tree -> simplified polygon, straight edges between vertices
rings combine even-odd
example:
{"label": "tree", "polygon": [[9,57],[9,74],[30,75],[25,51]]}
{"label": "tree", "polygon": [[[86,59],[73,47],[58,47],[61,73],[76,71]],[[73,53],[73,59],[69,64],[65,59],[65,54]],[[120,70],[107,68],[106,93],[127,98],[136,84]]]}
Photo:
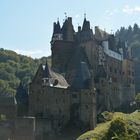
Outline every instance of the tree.
{"label": "tree", "polygon": [[103,139],[104,140],[137,140],[136,135],[132,130],[129,132],[128,133],[128,128],[127,124],[123,119],[119,118],[115,119],[114,121],[112,121],[109,129],[107,133]]}
{"label": "tree", "polygon": [[140,102],[140,93],[137,93],[135,99],[135,100]]}
{"label": "tree", "polygon": [[139,28],[138,24],[135,23],[133,27],[133,31],[134,33],[138,33],[139,32]]}
{"label": "tree", "polygon": [[8,82],[4,81],[5,80],[0,80],[0,95],[1,95],[5,94],[7,89],[8,89]]}
{"label": "tree", "polygon": [[[10,96],[15,94],[16,89],[20,82],[21,80],[26,86],[29,83],[34,76],[38,67],[40,64],[41,63],[46,63],[44,62],[48,59],[45,57],[44,57],[40,59],[33,59],[30,57],[25,56],[21,55],[18,54],[13,51],[7,50],[1,48],[0,51],[0,86],[0,94],[5,95],[10,95]],[[50,58],[49,59],[50,61]]]}

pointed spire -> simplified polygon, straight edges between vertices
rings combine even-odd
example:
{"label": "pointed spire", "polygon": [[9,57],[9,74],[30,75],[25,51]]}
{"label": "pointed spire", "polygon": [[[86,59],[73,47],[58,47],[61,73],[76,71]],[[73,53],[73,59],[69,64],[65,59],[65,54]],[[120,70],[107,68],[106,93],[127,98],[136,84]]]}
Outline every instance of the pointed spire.
{"label": "pointed spire", "polygon": [[44,73],[44,77],[46,78],[49,78],[50,76],[49,67],[47,61],[46,62]]}
{"label": "pointed spire", "polygon": [[86,12],[84,15],[84,20],[82,30],[84,30],[85,31],[90,29],[90,22],[86,20]]}
{"label": "pointed spire", "polygon": [[56,29],[58,34],[59,33],[62,31],[60,31],[61,29],[60,24],[58,19],[57,22],[57,29]]}
{"label": "pointed spire", "polygon": [[86,19],[86,13],[84,13],[84,19]]}
{"label": "pointed spire", "polygon": [[54,22],[53,33],[54,34],[56,34],[61,33],[61,29],[59,21],[59,17],[57,20],[57,24],[56,22]]}

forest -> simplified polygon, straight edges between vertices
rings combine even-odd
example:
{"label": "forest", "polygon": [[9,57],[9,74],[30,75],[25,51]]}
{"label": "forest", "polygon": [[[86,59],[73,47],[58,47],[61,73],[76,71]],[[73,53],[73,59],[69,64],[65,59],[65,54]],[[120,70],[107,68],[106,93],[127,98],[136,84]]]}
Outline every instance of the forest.
{"label": "forest", "polygon": [[47,57],[43,57],[40,59],[33,59],[30,57],[29,57],[22,55],[16,53],[16,52],[9,50],[4,50],[2,47],[0,50],[0,94],[3,95],[10,96],[14,96],[16,92],[16,90],[20,82],[24,85],[25,88],[31,81],[40,63],[46,63]]}

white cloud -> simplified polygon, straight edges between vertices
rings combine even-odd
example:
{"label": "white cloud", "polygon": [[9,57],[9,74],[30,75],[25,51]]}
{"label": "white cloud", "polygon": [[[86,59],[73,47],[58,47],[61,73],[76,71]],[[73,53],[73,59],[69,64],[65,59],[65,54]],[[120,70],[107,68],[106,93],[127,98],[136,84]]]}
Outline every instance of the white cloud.
{"label": "white cloud", "polygon": [[132,8],[128,5],[125,5],[123,9],[122,10],[124,13],[131,14],[140,12],[140,6],[136,6]]}
{"label": "white cloud", "polygon": [[119,12],[119,10],[117,9],[115,9],[111,11],[107,10],[104,12],[108,15],[106,16],[113,16],[114,14],[118,14]]}
{"label": "white cloud", "polygon": [[80,18],[80,16],[81,15],[77,14],[76,13],[75,18]]}
{"label": "white cloud", "polygon": [[118,9],[115,9],[111,10],[107,10],[105,11],[105,15],[104,16],[105,20],[109,20],[107,21],[111,20],[112,17],[120,12]]}
{"label": "white cloud", "polygon": [[28,56],[32,57],[37,56],[43,53],[43,51],[41,50],[21,50],[18,49],[14,50],[16,53]]}

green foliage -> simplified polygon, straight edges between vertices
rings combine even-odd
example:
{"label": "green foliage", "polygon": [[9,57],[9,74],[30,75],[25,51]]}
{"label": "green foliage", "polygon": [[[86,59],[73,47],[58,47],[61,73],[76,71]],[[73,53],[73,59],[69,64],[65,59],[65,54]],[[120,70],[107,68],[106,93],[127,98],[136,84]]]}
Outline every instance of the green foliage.
{"label": "green foliage", "polygon": [[6,120],[6,115],[0,114],[0,121]]}
{"label": "green foliage", "polygon": [[[98,124],[96,128],[93,130],[87,132],[78,137],[77,140],[86,140],[84,139],[93,140],[91,139],[100,140],[137,140],[137,137],[140,133],[140,112],[138,111],[136,111],[130,114],[126,114],[119,112],[112,113],[112,119],[103,123]],[[110,117],[110,113],[108,112],[106,112],[104,113],[107,118],[111,118],[106,116],[109,115]]]}
{"label": "green foliage", "polygon": [[101,114],[103,118],[105,121],[110,121],[112,119],[113,113],[106,111],[105,111]]}
{"label": "green foliage", "polygon": [[136,136],[134,132],[131,131],[131,134],[128,133],[128,127],[126,122],[121,118],[119,118],[115,119],[115,120],[111,122],[110,127],[107,133],[103,139],[104,140],[129,140],[127,139],[132,140],[136,140]]}
{"label": "green foliage", "polygon": [[137,101],[140,101],[140,93],[137,93],[135,97],[136,102]]}
{"label": "green foliage", "polygon": [[44,57],[40,59],[35,59],[35,60],[29,57],[21,55],[18,54],[13,51],[8,50],[0,49],[0,95],[4,95],[3,94],[10,96],[12,95],[12,96],[16,93],[16,89],[20,82],[21,80],[23,84],[26,85],[30,82],[31,82],[32,78],[33,78],[40,63],[46,63],[47,58],[45,57]]}

